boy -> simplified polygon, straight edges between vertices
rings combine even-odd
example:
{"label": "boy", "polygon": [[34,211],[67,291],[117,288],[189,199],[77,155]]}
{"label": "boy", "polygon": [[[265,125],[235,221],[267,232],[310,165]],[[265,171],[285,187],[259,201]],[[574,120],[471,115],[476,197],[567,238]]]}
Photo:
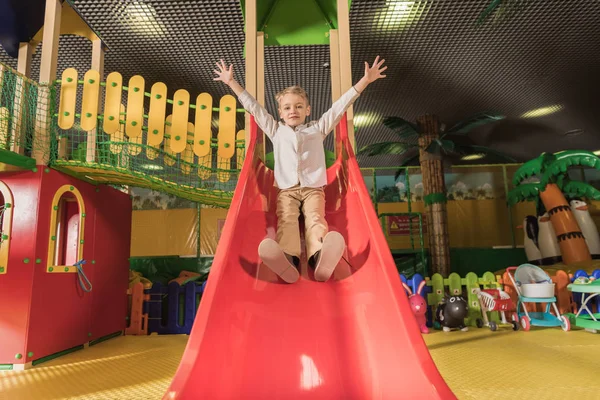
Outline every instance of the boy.
{"label": "boy", "polygon": [[233,77],[233,65],[227,68],[223,60],[216,64],[218,69],[214,71],[217,76],[214,80],[223,82],[229,86],[238,97],[245,110],[253,115],[257,124],[273,144],[275,164],[275,182],[279,190],[277,198],[277,241],[268,238],[263,240],[259,247],[259,254],[263,262],[284,281],[290,283],[296,282],[300,276],[298,270],[301,252],[300,243],[299,221],[300,211],[304,215],[306,248],[310,266],[314,269],[315,280],[324,281],[329,279],[342,256],[345,248],[344,236],[335,231],[328,232],[328,226],[325,220],[325,196],[323,188],[326,184],[326,170],[323,140],[335,127],[347,109],[370,83],[386,76],[381,74],[388,67],[380,68],[385,60],[379,61],[378,55],[371,68],[365,61],[365,72],[363,78],[338,99],[318,121],[304,122],[311,112],[307,93],[298,86],[288,87],[277,94],[278,110],[282,122],[277,122]]}

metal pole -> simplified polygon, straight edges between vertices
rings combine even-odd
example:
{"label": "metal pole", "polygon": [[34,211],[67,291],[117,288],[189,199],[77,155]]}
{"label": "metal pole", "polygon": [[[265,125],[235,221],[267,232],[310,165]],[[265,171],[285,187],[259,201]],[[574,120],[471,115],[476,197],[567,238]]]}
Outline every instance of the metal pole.
{"label": "metal pole", "polygon": [[[512,224],[513,226],[512,213],[511,206],[507,204],[509,223],[509,230],[510,228],[512,247],[516,249],[516,241],[515,234]],[[507,174],[506,165],[503,165],[502,168],[503,173],[503,177],[505,196],[506,200],[508,200],[508,192],[509,194],[508,185],[508,181]]]}
{"label": "metal pole", "polygon": [[376,214],[379,215],[378,208],[377,190],[376,175],[375,169],[372,170],[373,184],[373,200],[375,207]]}
{"label": "metal pole", "polygon": [[201,203],[197,203],[197,225],[198,229],[197,240],[197,259],[198,267],[200,267],[201,247]]}

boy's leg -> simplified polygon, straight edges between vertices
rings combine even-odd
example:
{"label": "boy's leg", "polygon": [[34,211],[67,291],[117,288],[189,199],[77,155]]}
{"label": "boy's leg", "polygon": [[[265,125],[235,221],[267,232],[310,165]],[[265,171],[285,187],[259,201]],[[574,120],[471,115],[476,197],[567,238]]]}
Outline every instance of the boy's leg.
{"label": "boy's leg", "polygon": [[325,219],[325,198],[324,191],[319,188],[302,188],[302,212],[304,216],[305,226],[305,239],[307,254],[309,261],[322,247],[322,243],[325,236],[328,232],[328,225]]}
{"label": "boy's leg", "polygon": [[328,227],[325,217],[325,197],[323,189],[305,189],[302,209],[305,219],[305,239],[309,258],[309,262],[315,269],[315,279],[319,281],[327,281],[331,276],[343,254],[345,247],[345,242],[343,236],[337,232],[328,232]]}
{"label": "boy's leg", "polygon": [[282,190],[278,193],[277,200],[277,235],[276,240],[285,254],[290,257],[295,257],[299,260],[301,253],[300,235],[299,226],[299,220],[301,203],[300,192],[300,188],[293,188],[291,189]]}
{"label": "boy's leg", "polygon": [[287,283],[295,283],[299,278],[299,273],[297,269],[299,262],[299,257],[301,252],[300,245],[300,239],[298,219],[299,213],[300,202],[295,189],[279,191],[277,201],[277,214],[278,220],[277,241],[267,238],[260,243],[258,251],[261,259],[268,267]]}

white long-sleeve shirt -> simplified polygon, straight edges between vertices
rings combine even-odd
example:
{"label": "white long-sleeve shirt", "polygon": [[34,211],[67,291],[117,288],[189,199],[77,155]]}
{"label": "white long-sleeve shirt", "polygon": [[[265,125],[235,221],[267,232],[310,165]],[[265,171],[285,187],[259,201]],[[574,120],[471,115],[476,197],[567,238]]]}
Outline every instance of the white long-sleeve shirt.
{"label": "white long-sleeve shirt", "polygon": [[319,120],[300,125],[294,128],[275,120],[246,90],[238,96],[243,107],[254,116],[257,124],[266,135],[273,142],[275,181],[279,189],[285,189],[296,186],[316,188],[325,186],[327,182],[326,171],[325,153],[323,143],[324,139],[336,126],[349,106],[358,98],[359,94],[353,86],[347,92],[343,94]]}

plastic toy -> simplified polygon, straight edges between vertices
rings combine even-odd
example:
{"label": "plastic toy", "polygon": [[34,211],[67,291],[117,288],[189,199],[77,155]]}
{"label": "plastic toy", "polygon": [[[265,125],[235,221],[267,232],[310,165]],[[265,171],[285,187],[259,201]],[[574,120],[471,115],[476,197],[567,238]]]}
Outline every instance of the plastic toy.
{"label": "plastic toy", "polygon": [[200,273],[189,271],[187,271],[183,270],[185,271],[180,271],[180,273],[178,277],[173,279],[168,282],[170,283],[175,282],[179,284],[181,286],[183,286],[189,282],[198,280],[202,277]]}
{"label": "plastic toy", "polygon": [[[477,318],[476,323],[478,328],[485,326],[489,327],[491,331],[496,331],[499,326],[511,326],[513,330],[517,331],[519,328],[518,315],[515,311],[511,313],[512,322],[509,322],[506,317],[506,313],[514,309],[514,305],[509,294],[502,290],[498,289],[485,289],[483,290],[477,289],[476,292],[479,302],[481,310],[482,318]],[[487,312],[498,311],[501,317],[501,322],[489,321]]]}
{"label": "plastic toy", "polygon": [[571,200],[569,204],[572,212],[582,232],[591,255],[596,259],[600,258],[600,236],[596,224],[590,214],[587,203],[578,199],[576,200]]}
{"label": "plastic toy", "polygon": [[594,333],[597,333],[600,328],[600,312],[594,313],[590,307],[593,299],[600,295],[600,280],[584,277],[578,277],[573,283],[568,285],[567,288],[574,293],[581,293],[581,305],[575,316],[575,325],[583,328],[587,331]]}
{"label": "plastic toy", "polygon": [[465,325],[464,320],[467,316],[468,312],[468,304],[462,296],[449,296],[445,295],[444,299],[438,306],[436,312],[436,317],[442,327],[443,331],[448,332],[454,329],[459,329],[462,331],[468,331],[468,327]]}
{"label": "plastic toy", "polygon": [[522,225],[517,226],[517,229],[523,229],[524,233],[524,247],[526,254],[528,262],[536,264],[541,264],[542,260],[542,256],[539,245],[539,227],[538,220],[535,216],[531,215],[527,215],[524,220]]}
{"label": "plastic toy", "polygon": [[427,304],[422,294],[424,288],[426,284],[426,281],[422,281],[419,285],[416,293],[413,293],[409,286],[407,284],[403,283],[405,289],[409,295],[408,299],[412,310],[416,318],[421,331],[421,333],[429,333],[429,329],[426,325]]}
{"label": "plastic toy", "polygon": [[[532,325],[549,327],[560,326],[565,331],[570,331],[570,321],[567,316],[561,315],[556,305],[556,298],[554,295],[554,284],[548,274],[540,268],[531,264],[523,264],[518,267],[511,267],[507,268],[508,275],[513,284],[518,295],[517,311],[521,326],[525,331],[529,331]],[[529,312],[526,308],[526,303],[546,303],[546,308],[544,312]],[[550,313],[552,307],[555,314]]]}

